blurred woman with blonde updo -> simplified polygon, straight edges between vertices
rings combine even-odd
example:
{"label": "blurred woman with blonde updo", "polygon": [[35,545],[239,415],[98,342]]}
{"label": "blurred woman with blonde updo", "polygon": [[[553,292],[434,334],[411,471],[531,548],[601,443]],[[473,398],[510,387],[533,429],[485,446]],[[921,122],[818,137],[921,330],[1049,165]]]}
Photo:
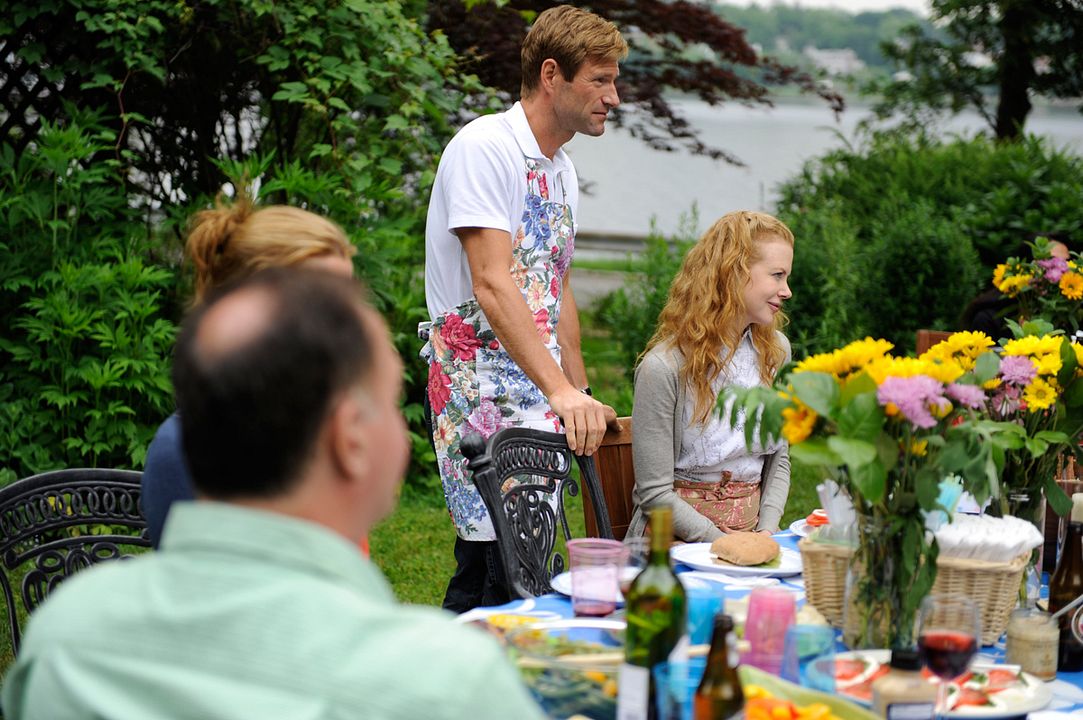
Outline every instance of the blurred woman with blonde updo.
{"label": "blurred woman with blonde updo", "polygon": [[726,214],[714,224],[690,250],[672,284],[656,330],[636,368],[632,427],[635,480],[634,509],[628,532],[631,537],[645,533],[647,511],[662,505],[673,507],[675,537],[688,542],[710,542],[729,531],[777,532],[789,490],[789,458],[784,440],[746,448],[743,420],[734,426],[715,413],[715,400],[726,385],[769,385],[790,356],[789,343],[779,330],[784,320],[782,304],[792,296],[787,283],[792,267],[794,237],[785,224],[766,214],[744,211]]}
{"label": "blurred woman with blonde updo", "polygon": [[[246,196],[229,205],[219,202],[214,209],[201,211],[193,217],[186,245],[186,254],[193,264],[195,272],[194,305],[199,304],[210,291],[219,286],[245,277],[265,268],[300,266],[325,270],[346,276],[353,275],[352,257],[356,251],[341,228],[332,221],[302,209],[286,206],[256,207]],[[142,503],[150,537],[155,547],[159,544],[169,508],[174,501],[194,499],[194,491],[181,446],[180,419],[175,412],[160,427],[148,450],[142,481]]]}

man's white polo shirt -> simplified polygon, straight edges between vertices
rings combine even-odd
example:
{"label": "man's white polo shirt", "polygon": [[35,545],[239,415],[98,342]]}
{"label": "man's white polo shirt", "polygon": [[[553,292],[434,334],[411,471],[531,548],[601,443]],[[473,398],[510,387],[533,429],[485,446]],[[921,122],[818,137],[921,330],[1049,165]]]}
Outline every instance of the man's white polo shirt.
{"label": "man's white polo shirt", "polygon": [[492,228],[514,235],[522,224],[528,188],[526,158],[538,161],[538,171],[544,172],[551,199],[569,205],[573,220],[577,217],[578,181],[572,162],[563,149],[558,149],[552,161],[543,155],[531,130],[521,103],[517,102],[508,111],[477,118],[462,128],[447,146],[440,161],[429,204],[426,225],[426,253],[425,286],[427,307],[431,321],[474,296],[468,260],[454,229],[469,227]]}

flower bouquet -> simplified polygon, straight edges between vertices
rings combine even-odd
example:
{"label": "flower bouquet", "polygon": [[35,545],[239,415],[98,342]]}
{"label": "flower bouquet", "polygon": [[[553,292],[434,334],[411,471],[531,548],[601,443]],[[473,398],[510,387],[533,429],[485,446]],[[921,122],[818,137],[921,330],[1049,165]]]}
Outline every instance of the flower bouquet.
{"label": "flower bouquet", "polygon": [[[1042,528],[1042,518],[1037,516],[1043,492],[1056,513],[1065,514],[1071,503],[1055,480],[1055,471],[1061,452],[1068,451],[1079,453],[1078,439],[1083,428],[1083,383],[1079,379],[1083,373],[1083,346],[1057,333],[1045,321],[1029,321],[1013,328],[1017,337],[1003,341],[994,351],[977,359],[983,366],[982,375],[987,378],[995,366],[995,373],[984,385],[987,392],[986,410],[992,419],[1006,422],[1005,430],[993,448],[1000,470],[999,487],[993,487],[994,507],[1000,514],[1021,516]],[[931,348],[921,357],[940,362],[952,362],[958,350],[950,339]]]}
{"label": "flower bouquet", "polygon": [[993,284],[1001,293],[1018,301],[1018,316],[1025,320],[1042,319],[1072,335],[1080,329],[1083,319],[1083,259],[1079,253],[1069,253],[1067,259],[1051,255],[1054,244],[1039,236],[1031,245],[1033,258],[1029,260],[1012,257],[994,269]]}
{"label": "flower bouquet", "polygon": [[718,401],[721,409],[729,402],[732,422],[745,415],[746,440],[754,440],[757,432],[789,440],[791,456],[805,464],[819,467],[850,493],[857,516],[857,541],[851,606],[861,613],[859,637],[849,639],[860,646],[903,647],[912,646],[916,610],[935,582],[937,549],[932,533],[926,532],[926,514],[939,509],[940,484],[946,477],[955,475],[980,504],[997,492],[1004,445],[1014,445],[1018,436],[1011,423],[990,418],[988,384],[994,382],[1000,365],[991,339],[980,333],[956,333],[936,355],[913,358],[892,356],[890,342],[866,338],[829,353],[811,356],[780,376],[774,389],[760,387],[728,389]]}

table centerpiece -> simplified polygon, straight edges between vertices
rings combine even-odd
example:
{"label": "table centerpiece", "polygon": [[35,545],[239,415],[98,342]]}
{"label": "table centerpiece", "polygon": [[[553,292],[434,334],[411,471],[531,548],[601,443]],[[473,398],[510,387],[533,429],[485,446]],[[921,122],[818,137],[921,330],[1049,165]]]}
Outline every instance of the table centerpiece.
{"label": "table centerpiece", "polygon": [[1010,423],[990,418],[988,386],[996,381],[1000,364],[988,337],[979,333],[958,333],[949,338],[952,352],[941,357],[902,357],[891,355],[891,342],[867,338],[830,352],[811,356],[779,375],[774,387],[728,389],[719,399],[719,412],[727,413],[735,427],[743,421],[747,440],[755,440],[757,432],[787,439],[793,459],[820,468],[851,495],[858,524],[850,605],[860,615],[850,644],[861,647],[913,647],[916,610],[935,582],[937,551],[935,537],[926,528],[926,514],[943,508],[938,504],[941,483],[948,475],[957,477],[980,504],[997,492],[1007,438],[1016,437]]}

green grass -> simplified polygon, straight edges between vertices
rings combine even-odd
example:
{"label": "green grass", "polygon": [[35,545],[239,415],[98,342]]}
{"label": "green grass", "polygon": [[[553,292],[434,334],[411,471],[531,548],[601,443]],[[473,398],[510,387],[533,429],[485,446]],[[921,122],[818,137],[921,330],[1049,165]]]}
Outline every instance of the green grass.
{"label": "green grass", "polygon": [[625,258],[615,259],[609,258],[585,259],[577,258],[573,260],[573,268],[586,270],[616,272],[640,272],[641,270],[636,259],[629,253]]}
{"label": "green grass", "polygon": [[442,497],[438,495],[428,496],[410,495],[403,497],[394,513],[373,530],[370,536],[370,555],[388,578],[398,598],[404,602],[440,606],[447,583],[456,567],[453,555],[455,530]]}
{"label": "green grass", "polygon": [[[370,537],[371,557],[388,578],[399,600],[406,603],[440,606],[447,584],[455,569],[453,553],[455,530],[442,497],[438,495],[427,496],[412,494],[403,498],[394,513],[374,529]],[[573,538],[585,536],[585,523],[581,495],[567,498],[566,513]],[[563,541],[558,543],[558,551],[564,552]]]}

